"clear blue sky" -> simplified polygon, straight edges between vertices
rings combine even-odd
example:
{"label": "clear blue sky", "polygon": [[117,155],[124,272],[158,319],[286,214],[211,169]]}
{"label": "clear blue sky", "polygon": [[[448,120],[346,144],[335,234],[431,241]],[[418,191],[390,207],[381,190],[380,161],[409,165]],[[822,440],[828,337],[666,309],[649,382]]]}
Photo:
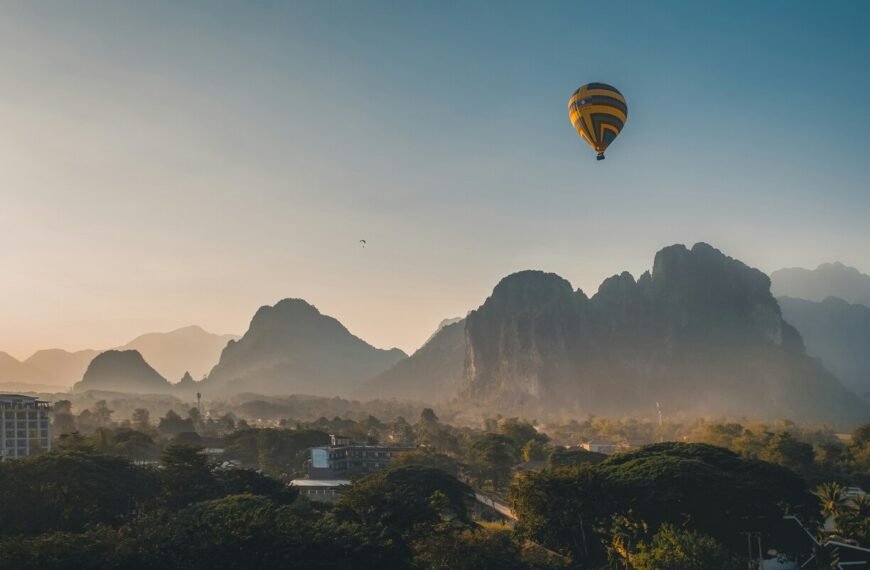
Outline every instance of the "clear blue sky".
{"label": "clear blue sky", "polygon": [[[636,275],[650,267],[655,251],[668,244],[706,241],[764,271],[841,260],[870,273],[870,70],[870,4],[862,2],[431,2],[403,1],[5,2],[0,6],[0,257],[0,348],[22,357],[38,347],[99,348],[124,342],[139,333],[196,323],[218,332],[243,332],[256,307],[289,296],[306,298],[375,345],[415,349],[442,318],[459,315],[481,303],[498,279],[518,269],[537,268],[557,272],[591,294],[605,276],[627,269]],[[629,102],[629,123],[601,163],[574,133],[567,118],[567,100],[576,87],[592,80],[617,85]]]}

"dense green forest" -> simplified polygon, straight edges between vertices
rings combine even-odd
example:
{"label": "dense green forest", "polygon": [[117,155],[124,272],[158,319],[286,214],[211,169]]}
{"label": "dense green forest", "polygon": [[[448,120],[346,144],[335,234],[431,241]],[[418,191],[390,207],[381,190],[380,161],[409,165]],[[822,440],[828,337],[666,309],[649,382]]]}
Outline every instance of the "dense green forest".
{"label": "dense green forest", "polygon": [[[492,418],[478,428],[451,426],[427,408],[416,419],[339,418],[284,422],[272,428],[255,427],[236,417],[203,418],[194,407],[185,417],[172,411],[154,421],[144,408],[118,423],[104,401],[75,415],[63,401],[55,407],[55,449],[27,459],[0,463],[0,568],[253,568],[271,566],[301,568],[613,568],[656,569],[747,568],[746,532],[761,537],[767,547],[787,555],[809,547],[781,530],[784,515],[795,515],[815,534],[829,516],[836,527],[826,535],[860,544],[870,544],[870,509],[865,498],[847,499],[844,485],[866,485],[870,466],[870,425],[861,426],[848,439],[821,428],[804,428],[788,423],[773,425],[698,422],[680,427],[593,418],[563,425],[541,426],[515,418]],[[359,439],[417,444],[417,450],[400,455],[386,470],[354,479],[334,505],[310,502],[286,482],[305,473],[309,447],[326,443],[331,432]],[[578,439],[632,440],[657,437],[682,440],[649,444],[608,456],[564,445]],[[517,516],[516,524],[506,524],[474,501],[475,490],[504,500]]]}

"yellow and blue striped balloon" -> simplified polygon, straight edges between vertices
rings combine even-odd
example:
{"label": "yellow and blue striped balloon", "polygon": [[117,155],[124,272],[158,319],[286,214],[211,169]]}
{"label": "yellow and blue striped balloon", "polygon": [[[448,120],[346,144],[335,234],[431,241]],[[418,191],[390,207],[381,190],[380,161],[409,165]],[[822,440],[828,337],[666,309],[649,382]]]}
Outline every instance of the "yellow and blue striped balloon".
{"label": "yellow and blue striped balloon", "polygon": [[577,132],[598,154],[597,159],[604,160],[604,152],[620,132],[627,120],[627,104],[623,95],[613,86],[603,83],[589,83],[576,90],[569,101],[568,109],[571,122]]}

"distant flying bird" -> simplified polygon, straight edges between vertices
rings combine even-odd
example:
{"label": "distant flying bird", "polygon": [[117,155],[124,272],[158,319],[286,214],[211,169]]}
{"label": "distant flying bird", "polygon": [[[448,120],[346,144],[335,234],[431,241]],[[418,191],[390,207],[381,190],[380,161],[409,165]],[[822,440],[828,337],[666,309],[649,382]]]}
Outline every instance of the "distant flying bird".
{"label": "distant flying bird", "polygon": [[619,134],[627,120],[627,104],[625,98],[616,88],[604,83],[589,83],[576,90],[570,99],[568,107],[570,120],[578,134],[598,153],[597,160],[603,160],[605,151],[608,147]]}

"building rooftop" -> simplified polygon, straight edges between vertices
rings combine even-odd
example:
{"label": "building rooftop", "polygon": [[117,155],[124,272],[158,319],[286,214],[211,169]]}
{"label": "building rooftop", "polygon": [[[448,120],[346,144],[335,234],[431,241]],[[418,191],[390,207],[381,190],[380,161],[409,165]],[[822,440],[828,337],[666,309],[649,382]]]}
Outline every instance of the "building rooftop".
{"label": "building rooftop", "polygon": [[335,479],[324,479],[320,480],[310,479],[295,479],[290,482],[290,485],[300,487],[338,487],[351,484],[351,480]]}
{"label": "building rooftop", "polygon": [[0,394],[0,405],[10,406],[20,408],[50,408],[50,403],[31,396],[15,394]]}

